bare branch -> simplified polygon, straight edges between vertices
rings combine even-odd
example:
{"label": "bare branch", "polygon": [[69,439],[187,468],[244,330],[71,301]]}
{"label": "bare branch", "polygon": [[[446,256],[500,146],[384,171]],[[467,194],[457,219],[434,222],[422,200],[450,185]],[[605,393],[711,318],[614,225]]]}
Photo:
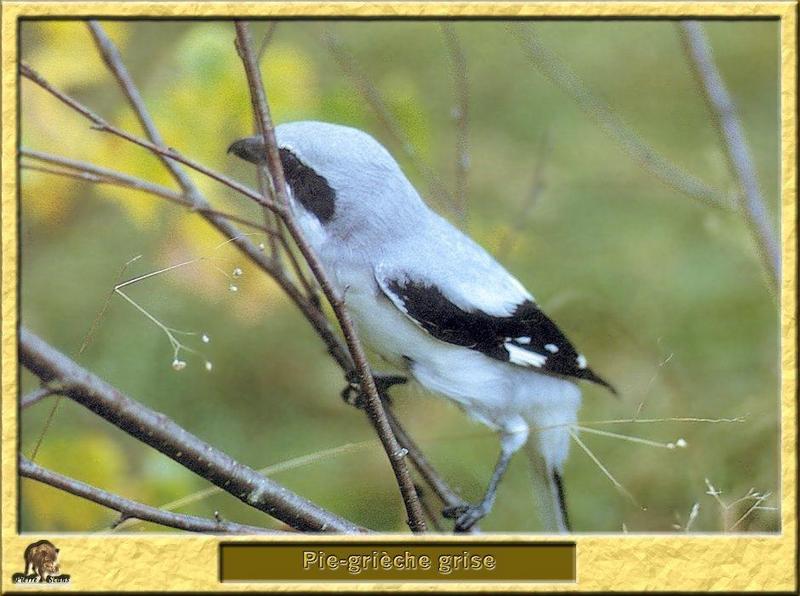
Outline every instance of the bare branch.
{"label": "bare branch", "polygon": [[[304,239],[288,208],[278,213],[309,266],[335,313],[360,379],[361,388],[365,398],[365,408],[381,441],[396,477],[408,515],[408,524],[413,532],[425,531],[425,518],[410,474],[405,462],[407,451],[400,447],[389,424],[365,355],[344,302],[336,293],[321,264]],[[253,105],[267,152],[267,163],[274,186],[276,203],[283,206],[288,204],[286,185],[261,75],[251,48],[249,25],[237,20],[236,27],[238,46],[247,76]]]}
{"label": "bare branch", "polygon": [[424,488],[416,483],[415,488],[419,496],[420,502],[424,512],[434,531],[440,533],[444,532],[444,528],[441,523],[439,513],[432,505],[427,498],[427,495]]}
{"label": "bare branch", "polygon": [[19,356],[21,364],[46,383],[57,381],[62,389],[60,393],[98,415],[138,440],[148,445],[249,505],[266,513],[301,531],[358,533],[365,531],[352,523],[321,508],[237,461],[193,435],[163,414],[150,409],[83,368],[22,326],[19,336]]}
{"label": "bare branch", "polygon": [[[105,63],[117,80],[132,107],[135,114],[151,142],[161,147],[166,147],[165,143],[147,110],[139,92],[122,61],[118,50],[105,33],[97,21],[91,20],[88,25],[97,46]],[[183,190],[188,194],[190,199],[199,198],[199,191],[192,181],[180,167],[165,154],[160,154],[162,163],[167,168]]]}
{"label": "bare branch", "polygon": [[58,394],[58,390],[47,386],[43,386],[34,390],[23,396],[21,396],[19,401],[20,405],[20,409],[25,409],[52,395]]}
{"label": "bare branch", "polygon": [[[286,274],[277,260],[268,257],[234,227],[226,217],[207,206],[208,203],[199,193],[193,197],[193,209],[222,233],[226,237],[234,240],[234,245],[259,268],[272,277],[295,304],[323,341],[328,352],[346,374],[356,369],[348,351],[330,327],[329,321],[317,303],[303,294]],[[113,126],[79,102],[54,87],[25,63],[20,63],[20,73],[93,123],[95,129],[111,133],[143,147],[155,153],[164,154],[185,164],[232,188],[257,202],[263,202],[262,196],[251,190],[178,154],[173,150],[160,147],[129,134]],[[436,476],[441,485],[446,486],[443,480]],[[412,452],[408,455],[413,458],[415,454]]]}
{"label": "bare branch", "polygon": [[272,21],[268,23],[267,28],[263,37],[257,53],[257,63],[262,61],[267,49],[273,38],[279,21]]}
{"label": "bare branch", "polygon": [[456,122],[457,135],[455,157],[455,195],[454,203],[457,214],[463,222],[466,218],[467,190],[468,174],[470,165],[469,148],[469,84],[467,64],[465,55],[459,39],[452,24],[448,22],[442,22],[441,26],[452,64],[456,103],[453,109],[453,116]]}
{"label": "bare branch", "polygon": [[[279,21],[272,21],[268,23],[257,54],[257,62],[262,61],[267,49],[273,38]],[[296,278],[304,287],[309,297],[314,293],[311,289],[305,274],[291,250],[286,249]],[[263,165],[257,165],[257,175],[260,191],[263,196],[272,196],[271,182],[267,168]],[[265,208],[264,213],[264,219],[266,226],[274,230],[279,237],[286,243],[284,230],[277,216]],[[271,236],[269,241],[270,253],[275,260],[282,265],[279,246],[276,237]],[[256,118],[254,113],[254,134],[258,133]]]}
{"label": "bare branch", "polygon": [[165,526],[192,532],[219,534],[285,534],[285,532],[218,519],[209,519],[196,516],[170,512],[137,502],[44,468],[21,455],[19,459],[19,475],[51,486],[119,512],[123,520],[133,518]]}
{"label": "bare branch", "polygon": [[778,238],[771,221],[764,197],[761,191],[753,159],[735,106],[714,60],[713,53],[702,25],[695,21],[681,21],[679,26],[684,47],[691,65],[722,138],[727,157],[740,191],[739,198],[740,209],[755,241],[759,255],[768,274],[772,288],[776,289],[780,281],[781,258]]}
{"label": "bare branch", "polygon": [[[25,63],[20,63],[20,71],[23,76],[34,82],[60,100],[80,113],[93,122],[93,128],[99,131],[106,132],[127,140],[148,150],[155,154],[181,163],[227,186],[257,203],[274,210],[282,209],[255,191],[228,177],[184,156],[177,151],[149,141],[131,134],[111,124],[69,96],[54,87]],[[201,195],[192,191],[194,187],[192,182],[189,191],[193,193],[192,198],[205,202]],[[205,206],[201,203],[198,208]]]}
{"label": "bare branch", "polygon": [[602,129],[620,143],[623,149],[649,170],[652,174],[671,187],[712,207],[731,209],[731,200],[721,191],[709,186],[695,176],[683,170],[668,160],[634,133],[607,105],[591,93],[574,73],[539,41],[532,26],[511,25],[511,30],[538,69],[557,86],[574,100],[584,112],[596,120]]}
{"label": "bare branch", "polygon": [[432,489],[445,507],[452,507],[464,504],[464,500],[447,485],[436,472],[421,450],[401,425],[391,409],[387,408],[386,411],[389,422],[398,440],[408,452],[409,457],[418,473]]}
{"label": "bare branch", "polygon": [[[352,361],[347,351],[333,332],[324,313],[304,296],[276,263],[265,255],[224,217],[218,216],[212,213],[200,213],[227,238],[232,239],[234,244],[256,265],[271,276],[299,308],[325,343],[329,353],[345,370],[352,370]],[[54,87],[25,63],[20,63],[21,74],[94,123],[96,129],[113,134],[156,153],[165,155],[215,179],[255,201],[264,205],[262,196],[237,182],[182,156],[173,150],[160,147],[112,126],[80,103]],[[195,210],[200,211],[207,208],[208,203],[200,194],[193,196]]]}
{"label": "bare branch", "polygon": [[207,207],[198,207],[182,193],[154,183],[119,172],[92,164],[46,153],[23,148],[19,151],[21,156],[36,160],[61,166],[70,169],[58,169],[26,164],[21,165],[21,169],[36,171],[98,184],[106,184],[138,190],[205,214],[212,214],[268,234],[275,234],[263,225],[234,214],[220,211]]}

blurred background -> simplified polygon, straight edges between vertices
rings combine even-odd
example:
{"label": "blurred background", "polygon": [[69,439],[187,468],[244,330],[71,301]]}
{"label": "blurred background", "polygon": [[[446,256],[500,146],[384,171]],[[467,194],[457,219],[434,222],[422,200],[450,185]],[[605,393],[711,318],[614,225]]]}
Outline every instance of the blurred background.
{"label": "blurred background", "polygon": [[[488,249],[534,293],[543,308],[621,393],[620,400],[586,383],[580,419],[588,426],[669,444],[684,438],[687,447],[670,449],[583,432],[582,440],[632,497],[620,491],[575,443],[564,474],[573,527],[578,532],[682,532],[696,504],[691,532],[779,531],[779,475],[779,312],[746,225],[737,212],[709,206],[663,183],[544,73],[504,22],[433,22],[263,21],[252,24],[255,44],[269,36],[261,65],[274,120],[318,119],[364,128],[385,144],[429,203]],[[223,239],[196,214],[138,192],[23,170],[21,181],[21,323],[95,373],[252,468],[268,467],[273,479],[342,516],[376,530],[405,531],[404,514],[386,458],[363,414],[339,400],[344,378],[304,319],[273,283],[230,248],[213,250]],[[664,21],[546,22],[521,24],[569,75],[663,157],[730,197],[736,190],[717,131],[685,55],[676,23]],[[117,21],[105,23],[168,146],[253,186],[254,169],[225,153],[229,143],[253,131],[249,97],[230,22]],[[38,451],[37,463],[150,505],[161,505],[205,489],[208,483],[65,398],[61,400]],[[738,108],[775,226],[779,199],[779,33],[777,21],[717,21],[706,27],[719,67]],[[497,455],[497,437],[442,400],[413,385],[392,390],[397,414],[444,477],[470,501],[481,497]],[[43,76],[115,124],[139,134],[138,124],[99,56],[84,22],[29,21],[22,24],[21,57]],[[24,78],[21,82],[22,146],[110,167],[175,188],[159,161],[144,150],[89,128],[86,121]],[[118,514],[30,480],[21,480],[22,531],[107,531]],[[127,288],[131,297],[169,327],[208,334],[181,338],[203,354],[183,353],[187,368],[173,371],[171,346],[163,332],[117,295],[84,354],[77,352],[125,262],[140,254],[127,277],[212,253],[223,271],[242,268],[237,291],[210,261],[187,266]],[[534,531],[538,528],[524,456],[514,459],[484,531]],[[178,511],[262,525],[277,523],[222,493],[183,506]],[[21,412],[21,450],[30,457],[56,401],[51,397]],[[213,205],[259,221],[260,211],[226,187],[191,174]],[[631,419],[744,418],[738,422],[663,421],[594,426],[591,421]],[[22,392],[36,388],[37,380],[21,371]],[[751,493],[772,494],[739,522],[755,501]],[[377,112],[366,97],[380,97],[386,113]],[[122,530],[165,531],[149,523]],[[463,214],[450,200],[463,193]],[[467,83],[468,113],[458,82]]]}

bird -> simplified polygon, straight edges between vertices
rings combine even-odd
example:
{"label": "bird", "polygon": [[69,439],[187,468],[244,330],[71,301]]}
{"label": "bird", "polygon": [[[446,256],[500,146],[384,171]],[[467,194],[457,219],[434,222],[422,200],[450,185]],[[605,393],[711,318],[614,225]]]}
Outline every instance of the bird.
{"label": "bird", "polygon": [[[596,383],[616,394],[615,388],[589,367],[585,356],[577,351],[557,325],[540,308],[532,294],[487,251],[427,205],[387,149],[368,133],[345,125],[315,121],[293,121],[274,127],[293,217],[351,315],[360,337],[377,355],[433,393],[451,400],[472,419],[499,433],[500,453],[482,500],[446,508],[443,513],[454,520],[455,532],[469,531],[492,510],[500,483],[513,455],[523,447],[531,463],[534,499],[545,532],[562,533],[571,532],[563,479],[563,470],[581,402],[580,380]],[[268,163],[262,134],[233,141],[227,152],[259,166]]]}

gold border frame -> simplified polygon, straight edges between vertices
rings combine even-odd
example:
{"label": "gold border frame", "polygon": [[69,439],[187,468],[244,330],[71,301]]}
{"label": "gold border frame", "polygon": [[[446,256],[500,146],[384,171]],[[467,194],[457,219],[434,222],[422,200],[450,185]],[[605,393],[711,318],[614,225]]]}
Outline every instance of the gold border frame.
{"label": "gold border frame", "polygon": [[[781,210],[782,265],[781,310],[781,368],[782,532],[778,535],[734,536],[594,535],[577,537],[578,584],[396,583],[382,585],[393,591],[449,591],[453,592],[646,590],[719,591],[793,591],[797,589],[796,363],[796,168],[797,2],[728,2],[330,2],[326,3],[120,2],[3,2],[2,9],[2,478],[2,555],[0,570],[2,592],[22,589],[11,584],[11,574],[19,569],[24,548],[38,536],[17,534],[16,448],[17,444],[17,200],[16,196],[17,96],[17,20],[22,17],[68,16],[167,17],[293,16],[412,17],[653,17],[772,17],[780,20],[781,50]],[[218,543],[231,537],[193,536],[109,536],[59,535],[63,566],[72,576],[71,589],[98,591],[187,590],[263,591],[268,588],[283,591],[375,591],[381,583],[342,583],[218,584]],[[393,535],[379,538],[385,542],[454,540],[450,537],[413,538]],[[525,542],[530,537],[493,535],[470,537],[469,541],[498,540]],[[320,541],[363,541],[365,537],[321,537]],[[307,535],[280,539],[306,542]],[[25,590],[53,589],[48,586],[25,586]]]}

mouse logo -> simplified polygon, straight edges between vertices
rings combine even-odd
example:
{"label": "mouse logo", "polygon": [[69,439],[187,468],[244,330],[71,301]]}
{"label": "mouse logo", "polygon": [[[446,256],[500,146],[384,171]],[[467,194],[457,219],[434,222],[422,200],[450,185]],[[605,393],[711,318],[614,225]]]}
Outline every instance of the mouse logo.
{"label": "mouse logo", "polygon": [[59,560],[60,549],[56,548],[54,544],[47,540],[41,540],[27,546],[24,552],[24,573],[14,573],[11,580],[15,583],[67,583],[71,580],[69,575],[61,574]]}

